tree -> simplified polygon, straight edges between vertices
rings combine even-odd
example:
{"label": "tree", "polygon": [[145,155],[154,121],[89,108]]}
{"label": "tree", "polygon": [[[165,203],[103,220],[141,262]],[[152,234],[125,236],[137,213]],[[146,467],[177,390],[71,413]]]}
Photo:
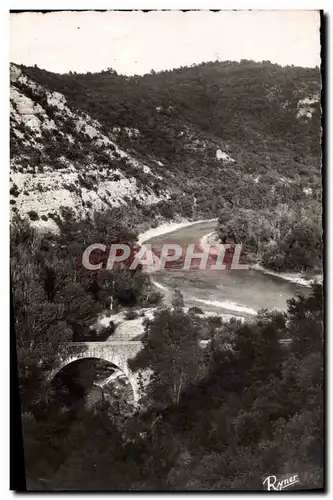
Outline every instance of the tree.
{"label": "tree", "polygon": [[144,346],[142,350],[130,364],[134,370],[149,368],[152,372],[151,380],[148,391],[150,397],[157,405],[179,404],[182,392],[185,387],[199,376],[202,351],[199,345],[199,328],[191,316],[184,314],[181,309],[177,308],[173,311],[163,309],[157,312],[153,320],[146,323],[145,330],[142,340]]}

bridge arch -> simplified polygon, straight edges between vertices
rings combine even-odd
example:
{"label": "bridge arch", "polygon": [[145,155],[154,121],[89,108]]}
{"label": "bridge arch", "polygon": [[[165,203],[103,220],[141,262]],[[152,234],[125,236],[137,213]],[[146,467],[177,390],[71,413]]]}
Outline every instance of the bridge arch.
{"label": "bridge arch", "polygon": [[[86,348],[81,352],[77,352],[63,355],[59,360],[60,361],[48,376],[48,380],[52,381],[57,374],[68,365],[82,359],[96,359],[105,361],[111,364],[117,369],[121,371],[127,378],[131,386],[133,394],[134,404],[137,405],[140,398],[140,391],[139,374],[131,371],[128,365],[128,360],[135,356],[142,348],[141,342],[131,341],[126,342],[93,342],[81,343]],[[70,343],[68,346],[69,353],[73,346],[78,347],[80,343]]]}

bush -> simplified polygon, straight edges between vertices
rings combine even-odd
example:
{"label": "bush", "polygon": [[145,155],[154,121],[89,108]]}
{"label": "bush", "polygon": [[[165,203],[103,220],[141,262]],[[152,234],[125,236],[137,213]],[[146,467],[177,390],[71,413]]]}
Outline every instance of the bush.
{"label": "bush", "polygon": [[97,337],[97,340],[100,341],[104,341],[106,340],[114,333],[115,329],[115,324],[111,321],[108,327],[106,327],[101,331]]}
{"label": "bush", "polygon": [[11,187],[10,192],[10,194],[15,197],[17,197],[18,196],[20,192],[16,184],[15,184]]}
{"label": "bush", "polygon": [[30,220],[34,221],[39,220],[39,216],[37,212],[33,210],[32,210],[28,212],[28,217],[29,215]]}
{"label": "bush", "polygon": [[82,178],[84,177],[80,175],[79,177],[78,175],[78,180],[81,186],[87,189],[87,190],[91,190],[94,189],[94,185],[92,181],[89,179]]}
{"label": "bush", "polygon": [[204,314],[204,313],[201,308],[194,306],[192,308],[191,306],[188,310],[189,313],[197,314],[201,315]]}
{"label": "bush", "polygon": [[41,217],[41,218],[43,221],[47,221],[48,219],[48,218],[44,213]]}
{"label": "bush", "polygon": [[73,193],[80,195],[81,193],[81,189],[77,186],[74,184],[64,184],[64,188]]}
{"label": "bush", "polygon": [[162,294],[158,292],[151,292],[148,297],[147,302],[147,303],[152,305],[161,303],[162,298]]}
{"label": "bush", "polygon": [[125,315],[125,319],[128,320],[132,320],[137,318],[138,316],[138,314],[135,310],[131,309],[127,311]]}

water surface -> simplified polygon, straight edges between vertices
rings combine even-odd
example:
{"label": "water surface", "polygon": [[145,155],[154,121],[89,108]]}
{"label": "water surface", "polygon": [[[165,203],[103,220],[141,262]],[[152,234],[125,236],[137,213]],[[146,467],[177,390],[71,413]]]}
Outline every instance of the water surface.
{"label": "water surface", "polygon": [[[258,270],[226,270],[220,271],[193,269],[185,270],[172,268],[153,272],[151,276],[155,284],[165,295],[165,303],[171,306],[172,294],[176,286],[180,289],[184,297],[186,307],[196,306],[207,312],[231,314],[235,316],[250,317],[256,314],[257,310],[265,308],[272,309],[287,310],[287,300],[300,292],[306,292],[307,288],[301,285],[289,282],[279,277],[270,275]],[[145,242],[150,244],[175,243],[182,245],[190,243],[199,244],[202,237],[216,228],[216,221],[194,223],[194,224],[163,235],[151,238]]]}

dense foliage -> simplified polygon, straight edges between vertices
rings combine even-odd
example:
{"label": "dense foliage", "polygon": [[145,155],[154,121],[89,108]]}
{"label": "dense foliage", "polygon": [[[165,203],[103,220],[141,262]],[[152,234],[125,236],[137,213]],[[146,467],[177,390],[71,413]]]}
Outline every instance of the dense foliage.
{"label": "dense foliage", "polygon": [[314,151],[319,152],[320,114],[319,105],[315,107],[314,119],[306,123],[297,119],[298,100],[320,92],[320,74],[318,68],[282,67],[268,62],[258,63],[252,61],[206,63],[147,75],[131,77],[117,75],[113,70],[97,73],[56,75],[35,67],[23,68],[27,74],[47,88],[61,92],[79,109],[83,109],[103,123],[138,128],[143,135],[141,142],[148,142],[148,151],[152,150],[159,155],[167,152],[166,159],[176,159],[178,154],[182,155],[184,139],[177,138],[176,130],[187,125],[197,127],[197,132],[206,132],[226,141],[238,141],[246,147],[251,141],[254,147],[259,140],[268,153],[274,144],[287,148],[296,146],[301,158]]}
{"label": "dense foliage", "polygon": [[110,308],[110,298],[113,297],[113,310],[136,305],[141,307],[158,303],[159,295],[152,291],[149,278],[140,271],[139,267],[134,272],[127,269],[117,270],[88,271],[82,264],[82,254],[90,244],[103,241],[109,249],[111,243],[120,241],[135,245],[136,233],[123,223],[126,219],[122,209],[114,209],[113,211],[93,214],[92,217],[77,221],[71,212],[67,211],[63,219],[58,217],[59,233],[42,233],[32,228],[26,220],[16,217],[12,220],[11,237],[11,267],[13,302],[21,388],[25,388],[22,400],[23,407],[32,410],[38,404],[41,394],[36,388],[45,381],[38,363],[43,360],[42,369],[47,370],[53,365],[62,343],[67,342],[105,340],[103,332],[96,333],[95,326],[99,314]]}
{"label": "dense foliage", "polygon": [[220,215],[217,233],[222,243],[242,243],[249,258],[254,255],[254,259],[260,262],[266,267],[279,271],[290,270],[298,272],[305,272],[313,270],[321,271],[322,262],[322,210],[319,204],[313,202],[305,209],[300,203],[296,203],[291,207],[286,204],[279,204],[273,209],[246,210],[241,208],[235,212],[230,210]]}
{"label": "dense foliage", "polygon": [[[204,349],[197,346],[200,330],[207,321],[199,318],[194,312],[186,314],[178,306],[172,310],[162,309],[146,325],[142,350],[132,362],[133,369],[148,367],[153,375],[140,411],[132,414],[123,402],[111,405],[101,402],[92,410],[72,406],[64,410],[53,411],[46,419],[24,412],[25,446],[29,484],[36,489],[195,490],[246,490],[261,489],[264,478],[272,474],[282,478],[298,473],[300,483],[295,487],[302,489],[323,487],[323,365],[322,286],[314,285],[309,296],[289,300],[288,313],[270,313],[262,310],[250,324],[233,320],[228,323],[212,318],[209,325],[211,343]],[[281,338],[293,339],[289,345],[280,343]]]}

